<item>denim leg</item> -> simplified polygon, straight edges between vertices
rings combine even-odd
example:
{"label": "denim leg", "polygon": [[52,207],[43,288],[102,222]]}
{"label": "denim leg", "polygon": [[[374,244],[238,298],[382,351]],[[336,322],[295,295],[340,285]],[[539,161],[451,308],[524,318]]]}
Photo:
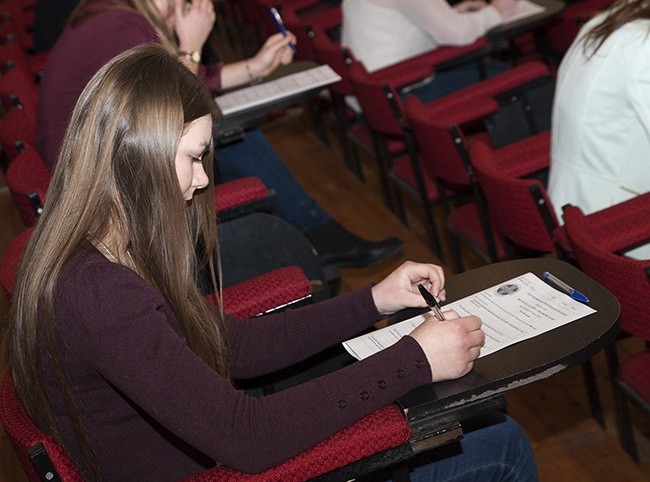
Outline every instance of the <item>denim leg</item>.
{"label": "denim leg", "polygon": [[260,130],[255,129],[246,132],[244,140],[218,148],[216,155],[216,161],[219,180],[226,181],[248,176],[258,177],[265,183],[267,187],[275,191],[275,195],[271,197],[270,203],[276,214],[304,232],[321,225],[331,217],[319,206],[313,198],[306,193]]}
{"label": "denim leg", "polygon": [[[431,82],[403,93],[405,95],[412,94],[417,96],[421,101],[425,103],[478,82],[481,80],[478,68],[475,63],[469,63],[454,69],[437,73]],[[493,60],[488,60],[484,62],[488,78],[508,69],[508,65],[504,62]]]}
{"label": "denim leg", "polygon": [[414,468],[409,475],[412,482],[476,482],[504,481],[521,482],[538,482],[538,477],[534,457],[529,443],[521,427],[508,416],[498,413],[490,414],[490,424],[466,433],[460,441],[433,451],[433,461],[430,457],[426,463]]}

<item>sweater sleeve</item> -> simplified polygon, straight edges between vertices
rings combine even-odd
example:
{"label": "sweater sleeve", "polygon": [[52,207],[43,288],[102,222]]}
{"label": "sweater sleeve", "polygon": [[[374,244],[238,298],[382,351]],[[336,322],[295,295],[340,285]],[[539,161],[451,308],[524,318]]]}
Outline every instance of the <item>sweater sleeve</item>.
{"label": "sweater sleeve", "polygon": [[[60,301],[56,312],[66,349],[89,365],[89,369],[125,396],[142,411],[189,444],[220,463],[244,472],[260,472],[285,461],[375,410],[392,402],[416,387],[431,382],[431,371],[419,344],[408,336],[379,353],[336,372],[269,396],[251,397],[233,387],[228,380],[215,373],[192,352],[177,327],[177,322],[161,296],[132,271],[103,259],[75,271],[57,287]],[[336,308],[334,303],[325,309],[326,317]]]}
{"label": "sweater sleeve", "polygon": [[217,64],[207,66],[203,65],[199,66],[198,76],[211,91],[215,94],[220,94],[222,89],[221,88],[221,73],[224,63],[222,62],[215,63]]}
{"label": "sweater sleeve", "polygon": [[227,333],[232,354],[231,371],[235,378],[247,378],[257,376],[287,367],[301,361],[314,354],[359,333],[381,319],[371,295],[370,286],[366,288],[294,310],[287,310],[277,314],[245,320],[228,319]]}
{"label": "sweater sleeve", "polygon": [[500,23],[502,19],[497,9],[489,5],[477,11],[461,13],[456,10],[444,0],[401,0],[395,3],[396,7],[413,22],[435,40],[439,45],[467,45],[484,35],[490,28]]}

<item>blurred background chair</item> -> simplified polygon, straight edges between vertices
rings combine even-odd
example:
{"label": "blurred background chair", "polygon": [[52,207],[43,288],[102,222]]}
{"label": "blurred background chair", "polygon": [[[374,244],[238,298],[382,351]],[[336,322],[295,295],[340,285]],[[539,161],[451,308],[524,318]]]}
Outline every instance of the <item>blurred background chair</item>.
{"label": "blurred background chair", "polygon": [[644,341],[644,349],[619,363],[616,344],[611,345],[607,350],[616,407],[618,432],[621,445],[634,460],[639,461],[627,402],[631,401],[646,414],[650,416],[650,353],[647,346],[650,341],[650,313],[646,304],[650,296],[650,260],[639,260],[626,257],[622,254],[630,248],[650,242],[650,192],[587,216],[576,206],[565,206],[563,210],[564,228],[579,267],[587,274],[613,293],[621,305],[620,327],[623,333],[639,338]]}

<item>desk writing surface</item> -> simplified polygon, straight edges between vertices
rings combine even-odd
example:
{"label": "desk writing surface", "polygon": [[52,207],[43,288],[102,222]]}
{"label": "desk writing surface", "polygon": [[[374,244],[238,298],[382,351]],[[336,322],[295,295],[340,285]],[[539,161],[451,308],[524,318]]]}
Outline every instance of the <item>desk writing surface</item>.
{"label": "desk writing surface", "polygon": [[590,299],[590,305],[596,312],[568,324],[503,349],[476,361],[472,371],[460,379],[434,383],[414,390],[398,401],[410,421],[430,416],[452,407],[479,400],[546,377],[587,360],[615,339],[618,329],[619,306],[615,297],[607,290],[572,265],[555,259],[537,258],[510,261],[492,264],[451,277],[446,281],[447,301],[459,299],[529,271],[541,277],[542,273],[547,270],[575,288],[586,294]]}
{"label": "desk writing surface", "polygon": [[563,0],[530,0],[544,8],[544,11],[512,22],[505,21],[504,23],[496,26],[489,30],[486,35],[491,40],[505,40],[516,36],[528,30],[530,30],[543,24],[562,12],[566,6]]}
{"label": "desk writing surface", "polygon": [[[314,96],[322,90],[327,88],[329,85],[317,85],[312,88],[303,88],[299,91],[293,92],[271,100],[238,110],[235,112],[224,114],[223,117],[217,124],[218,129],[223,130],[236,127],[247,129],[263,123],[267,120],[266,115],[267,113],[284,109],[293,106]],[[306,73],[311,70],[319,68],[319,64],[309,61],[296,61],[286,65],[278,67],[273,73],[265,77],[262,83],[252,87],[254,89],[267,83],[295,74]],[[241,89],[232,89],[238,93]],[[227,96],[230,92],[227,92],[222,95]],[[324,67],[320,65],[320,70]]]}

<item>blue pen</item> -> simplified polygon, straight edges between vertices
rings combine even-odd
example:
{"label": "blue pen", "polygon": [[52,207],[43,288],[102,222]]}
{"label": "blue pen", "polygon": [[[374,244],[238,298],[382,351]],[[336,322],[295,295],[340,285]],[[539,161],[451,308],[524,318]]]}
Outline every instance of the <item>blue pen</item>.
{"label": "blue pen", "polygon": [[568,294],[572,298],[580,302],[585,303],[589,303],[589,298],[579,291],[573,288],[553,275],[546,270],[543,274],[543,278],[548,281],[555,286]]}
{"label": "blue pen", "polygon": [[[285,27],[281,17],[279,13],[275,7],[268,7],[272,17],[273,18],[278,29],[283,35],[284,37],[288,37],[288,33]],[[289,42],[289,47],[296,53],[296,46],[293,42]]]}

